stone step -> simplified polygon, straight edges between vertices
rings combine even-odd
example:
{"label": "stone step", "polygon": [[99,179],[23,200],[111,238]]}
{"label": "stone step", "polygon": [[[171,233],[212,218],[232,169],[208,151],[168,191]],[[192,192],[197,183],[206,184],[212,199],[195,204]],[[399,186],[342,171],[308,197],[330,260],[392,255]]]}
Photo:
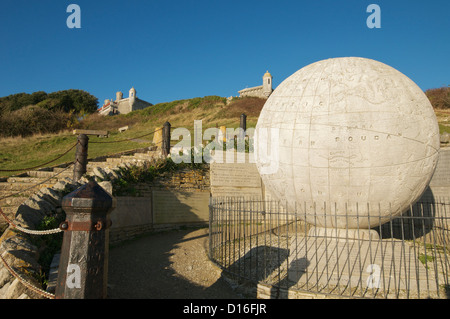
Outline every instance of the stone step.
{"label": "stone step", "polygon": [[55,172],[51,171],[45,171],[41,170],[43,171],[28,171],[27,174],[30,177],[41,178],[46,179],[44,178],[49,178],[55,175]]}
{"label": "stone step", "polygon": [[35,185],[38,183],[18,182],[6,182],[0,183],[0,192],[7,193],[9,192],[7,191],[21,191],[31,187],[36,186],[29,190],[33,190],[35,192],[39,191],[39,189],[44,188],[49,188],[53,186],[57,181],[53,180],[46,182],[39,185]]}
{"label": "stone step", "polygon": [[108,163],[113,164],[114,164],[118,165],[122,163],[137,162],[138,160],[134,158],[133,159],[121,158],[108,158],[107,161]]}
{"label": "stone step", "polygon": [[[3,212],[8,218],[13,219],[14,219],[15,214],[17,210],[18,206],[7,206],[3,207],[3,205],[1,208]],[[0,214],[0,221],[4,221],[3,215],[2,217]]]}
{"label": "stone step", "polygon": [[45,178],[29,177],[11,177],[7,179],[7,183],[35,183],[33,184],[39,183],[45,180]]}
{"label": "stone step", "polygon": [[[15,196],[6,198],[4,199],[0,199],[0,207],[5,207],[16,206],[16,207],[20,205],[30,197],[31,196],[23,196],[23,194],[22,194]],[[1,194],[0,197],[2,197]]]}
{"label": "stone step", "polygon": [[147,160],[151,160],[155,158],[156,156],[154,154],[140,153],[136,153],[134,156],[134,158],[138,159]]}
{"label": "stone step", "polygon": [[96,167],[106,167],[111,165],[106,161],[102,161],[100,162],[88,162],[87,167],[88,168],[93,167],[91,168]]}
{"label": "stone step", "polygon": [[120,157],[122,159],[131,161],[139,159],[133,155],[124,155]]}
{"label": "stone step", "polygon": [[28,174],[29,177],[37,178],[41,178],[43,180],[54,177],[56,179],[61,179],[67,177],[72,177],[73,175],[73,169],[69,169],[65,171],[61,169],[57,169],[56,171],[29,171]]}
{"label": "stone step", "polygon": [[[38,192],[38,191],[42,188],[38,186],[35,188],[33,188],[29,190],[24,191],[18,190],[0,190],[0,198],[6,196],[7,196],[20,191],[20,194],[14,195],[12,196],[15,197],[29,197]],[[11,198],[13,197],[9,197],[7,198]],[[0,184],[1,186],[1,182]]]}
{"label": "stone step", "polygon": [[72,166],[66,169],[67,168],[54,168],[53,170],[53,174],[58,173],[65,170],[65,172],[71,172],[73,175],[73,165],[70,165]]}

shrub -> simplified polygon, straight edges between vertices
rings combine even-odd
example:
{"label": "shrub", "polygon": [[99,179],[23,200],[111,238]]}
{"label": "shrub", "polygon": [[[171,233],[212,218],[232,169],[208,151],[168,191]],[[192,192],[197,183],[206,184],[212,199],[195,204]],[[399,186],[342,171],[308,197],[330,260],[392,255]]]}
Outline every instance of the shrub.
{"label": "shrub", "polygon": [[9,136],[20,136],[24,137],[39,133],[56,133],[71,126],[74,120],[74,115],[70,113],[66,113],[62,111],[52,111],[33,105],[31,105],[15,111],[3,113],[0,118],[0,136],[8,137]]}
{"label": "shrub", "polygon": [[450,108],[450,86],[446,86],[448,87],[444,87],[426,90],[425,93],[430,101],[433,107],[437,109],[446,109]]}

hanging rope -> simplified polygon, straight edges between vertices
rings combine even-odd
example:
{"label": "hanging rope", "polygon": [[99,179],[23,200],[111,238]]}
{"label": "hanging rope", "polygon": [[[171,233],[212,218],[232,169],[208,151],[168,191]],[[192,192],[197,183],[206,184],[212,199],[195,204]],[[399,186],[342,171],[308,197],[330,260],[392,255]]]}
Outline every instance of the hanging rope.
{"label": "hanging rope", "polygon": [[2,262],[9,272],[16,278],[25,286],[31,290],[49,299],[55,299],[55,295],[45,291],[33,285],[28,282],[9,265],[3,257],[4,256],[2,255],[6,253],[5,251],[4,253],[0,255],[0,258]]}
{"label": "hanging rope", "polygon": [[10,169],[6,170],[4,169],[0,169],[0,172],[15,172],[32,170],[43,167],[44,166],[54,162],[58,160],[75,148],[79,142],[75,143],[75,144],[62,154],[57,157],[56,158],[49,161],[33,167],[24,168],[20,169]]}

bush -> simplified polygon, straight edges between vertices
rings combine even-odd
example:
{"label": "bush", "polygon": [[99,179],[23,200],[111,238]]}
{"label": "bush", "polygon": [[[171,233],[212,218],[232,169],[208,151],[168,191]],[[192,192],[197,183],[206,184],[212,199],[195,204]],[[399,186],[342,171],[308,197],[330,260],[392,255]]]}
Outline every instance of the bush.
{"label": "bush", "polygon": [[10,112],[18,110],[29,105],[37,105],[43,108],[51,110],[61,110],[65,112],[84,113],[92,113],[96,111],[98,106],[98,99],[94,96],[82,90],[77,90],[72,89],[68,90],[59,91],[47,94],[46,92],[42,91],[35,92],[31,94],[23,93],[15,94],[0,98],[0,111],[5,112]]}
{"label": "bush", "polygon": [[448,87],[443,87],[439,88],[426,90],[425,93],[430,101],[432,105],[435,109],[446,109],[450,108],[450,86],[446,86]]}
{"label": "bush", "polygon": [[66,113],[62,111],[51,111],[31,104],[30,106],[22,108],[16,111],[3,113],[0,117],[0,136],[8,137],[11,136],[20,136],[24,137],[39,133],[56,133],[71,126],[74,120],[74,115],[70,113]]}

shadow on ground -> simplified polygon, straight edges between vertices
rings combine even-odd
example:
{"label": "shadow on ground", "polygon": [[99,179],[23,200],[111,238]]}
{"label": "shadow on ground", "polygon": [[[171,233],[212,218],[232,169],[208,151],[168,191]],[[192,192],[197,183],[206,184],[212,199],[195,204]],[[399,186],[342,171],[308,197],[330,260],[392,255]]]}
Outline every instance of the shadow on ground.
{"label": "shadow on ground", "polygon": [[207,229],[199,236],[186,239],[187,235],[196,230],[189,230],[170,231],[159,233],[152,233],[140,238],[117,245],[110,248],[109,257],[108,284],[108,298],[113,299],[119,298],[124,299],[234,299],[241,298],[221,276],[212,284],[206,288],[180,276],[173,268],[171,257],[175,249],[187,241],[201,240],[205,244],[208,239]]}

